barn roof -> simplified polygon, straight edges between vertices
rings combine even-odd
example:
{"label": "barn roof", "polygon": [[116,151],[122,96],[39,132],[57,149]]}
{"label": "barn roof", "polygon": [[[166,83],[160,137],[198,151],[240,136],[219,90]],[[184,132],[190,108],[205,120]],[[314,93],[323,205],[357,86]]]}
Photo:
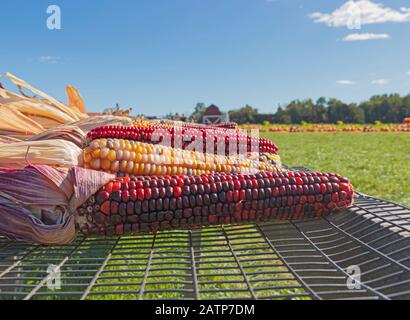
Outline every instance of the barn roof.
{"label": "barn roof", "polygon": [[209,116],[218,116],[223,115],[222,113],[216,105],[212,105],[208,107],[205,112],[204,115]]}

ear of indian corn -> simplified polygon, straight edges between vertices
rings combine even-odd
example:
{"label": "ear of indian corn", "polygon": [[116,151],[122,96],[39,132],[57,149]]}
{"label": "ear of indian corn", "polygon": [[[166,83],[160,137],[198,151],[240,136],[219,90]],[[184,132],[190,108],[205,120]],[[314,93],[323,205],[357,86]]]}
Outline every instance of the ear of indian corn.
{"label": "ear of indian corn", "polygon": [[254,175],[234,174],[222,174],[189,176],[178,176],[118,178],[101,189],[78,210],[76,217],[77,229],[86,234],[98,234],[105,235],[146,232],[176,228],[191,228],[210,225],[246,223],[270,220],[297,220],[324,216],[345,209],[353,203],[354,193],[348,179],[335,174],[292,172],[280,173],[262,172]]}
{"label": "ear of indian corn", "polygon": [[250,154],[249,157],[229,157],[192,151],[177,149],[160,145],[153,145],[131,140],[104,138],[94,140],[83,150],[82,165],[84,167],[116,174],[120,173],[132,176],[145,175],[150,176],[155,175],[159,176],[164,175],[192,175],[213,173],[217,172],[234,173],[251,173],[259,171],[269,171],[273,172],[281,169],[280,159],[278,155]]}
{"label": "ear of indian corn", "polygon": [[243,153],[248,152],[256,152],[277,154],[278,150],[277,146],[269,140],[245,135],[236,130],[221,128],[212,128],[202,127],[192,128],[188,127],[180,128],[172,126],[160,125],[137,125],[132,127],[120,126],[109,126],[99,127],[89,132],[87,136],[89,140],[104,138],[115,138],[139,141],[149,143],[156,144],[160,142],[160,136],[167,135],[167,139],[170,139],[170,146],[185,149],[196,142],[200,143],[202,150],[197,150],[199,151],[217,154],[222,144],[224,148],[225,155],[229,155],[229,152]]}

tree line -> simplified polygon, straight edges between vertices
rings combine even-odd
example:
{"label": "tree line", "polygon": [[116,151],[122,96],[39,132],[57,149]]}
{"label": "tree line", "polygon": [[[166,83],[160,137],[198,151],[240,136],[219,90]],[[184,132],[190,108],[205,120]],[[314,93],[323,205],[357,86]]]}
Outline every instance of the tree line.
{"label": "tree line", "polygon": [[[299,124],[303,122],[312,123],[335,123],[339,122],[350,123],[364,123],[369,124],[378,121],[385,123],[401,123],[405,117],[410,117],[410,95],[404,96],[397,94],[375,95],[368,100],[361,103],[347,103],[334,98],[329,99],[322,97],[315,101],[311,99],[299,100],[295,100],[284,106],[280,105],[275,113],[259,113],[257,109],[249,105],[243,107],[238,109],[229,111],[230,120],[239,124],[250,123],[255,124],[270,123]],[[206,107],[204,103],[198,103],[193,114],[187,118],[192,121],[200,122],[205,111]]]}

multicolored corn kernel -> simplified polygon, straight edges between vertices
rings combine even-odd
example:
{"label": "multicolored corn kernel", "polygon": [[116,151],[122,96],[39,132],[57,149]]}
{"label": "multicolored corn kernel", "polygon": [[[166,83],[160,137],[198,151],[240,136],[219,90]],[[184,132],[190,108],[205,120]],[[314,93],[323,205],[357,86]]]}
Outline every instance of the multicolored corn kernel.
{"label": "multicolored corn kernel", "polygon": [[[354,192],[348,179],[336,174],[326,173],[282,172],[261,172],[256,174],[231,174],[219,173],[211,175],[183,176],[178,175],[168,176],[143,176],[118,178],[101,189],[78,210],[76,217],[77,228],[84,234],[96,234],[108,235],[113,233],[122,234],[126,229],[130,232],[145,232],[176,228],[192,228],[217,224],[232,224],[247,223],[270,220],[298,220],[325,216],[345,209],[352,205],[354,198]],[[313,186],[320,181],[319,188]]]}
{"label": "multicolored corn kernel", "polygon": [[193,151],[176,149],[160,145],[154,145],[137,141],[120,139],[105,138],[97,139],[91,141],[88,147],[83,150],[82,158],[80,162],[83,167],[112,173],[116,174],[121,173],[131,176],[144,176],[186,175],[188,176],[221,172],[226,173],[249,173],[261,171],[268,171],[273,172],[282,170],[280,159],[279,155],[271,154],[266,154],[250,153],[245,157],[240,156],[236,157],[229,157]]}

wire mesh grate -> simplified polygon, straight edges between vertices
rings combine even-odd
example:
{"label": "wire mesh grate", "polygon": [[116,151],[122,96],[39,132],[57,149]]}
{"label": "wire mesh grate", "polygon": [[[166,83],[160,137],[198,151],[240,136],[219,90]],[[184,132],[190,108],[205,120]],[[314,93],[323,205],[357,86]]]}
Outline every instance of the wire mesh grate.
{"label": "wire mesh grate", "polygon": [[[111,299],[410,299],[410,210],[397,204],[358,194],[355,206],[342,213],[318,220],[270,222],[250,225],[213,227],[194,230],[160,232],[155,235],[144,235],[102,238],[79,238],[72,244],[60,247],[46,247],[15,242],[0,237],[0,299],[81,299],[88,300]],[[49,285],[49,265],[59,266],[61,287],[53,290]],[[348,287],[349,271],[352,267],[360,269],[360,288]]]}

